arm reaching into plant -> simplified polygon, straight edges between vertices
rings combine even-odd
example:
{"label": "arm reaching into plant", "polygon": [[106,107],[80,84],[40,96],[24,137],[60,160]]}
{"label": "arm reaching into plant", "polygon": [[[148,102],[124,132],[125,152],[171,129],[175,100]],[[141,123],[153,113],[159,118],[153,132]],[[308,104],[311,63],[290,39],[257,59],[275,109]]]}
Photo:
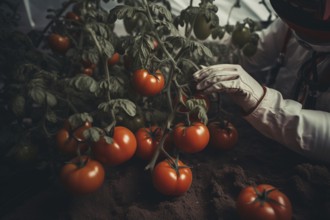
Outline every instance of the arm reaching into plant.
{"label": "arm reaching into plant", "polygon": [[330,138],[329,134],[330,130],[330,114],[326,112],[302,109],[302,105],[298,102],[291,100],[283,99],[282,95],[276,90],[269,88],[264,88],[247,73],[241,66],[237,65],[224,64],[222,65],[216,65],[204,68],[195,73],[194,77],[197,82],[197,89],[205,93],[222,92],[227,93],[233,100],[237,104],[248,114],[244,117],[248,122],[263,134],[285,145],[291,149],[306,156],[321,160],[330,161]]}

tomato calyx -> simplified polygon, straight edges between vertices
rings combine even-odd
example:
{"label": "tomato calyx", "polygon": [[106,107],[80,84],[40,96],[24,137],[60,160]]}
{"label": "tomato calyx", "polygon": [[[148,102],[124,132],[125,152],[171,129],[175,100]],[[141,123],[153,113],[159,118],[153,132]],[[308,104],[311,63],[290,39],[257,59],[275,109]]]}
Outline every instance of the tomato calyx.
{"label": "tomato calyx", "polygon": [[265,204],[263,203],[269,202],[277,205],[285,207],[284,206],[284,205],[273,199],[268,196],[271,193],[277,190],[276,188],[268,189],[270,190],[263,189],[263,190],[261,193],[254,185],[253,188],[257,196],[256,199],[251,202],[250,203],[250,204],[258,202],[260,202],[260,206],[262,206]]}
{"label": "tomato calyx", "polygon": [[145,129],[145,132],[148,134],[150,138],[157,141],[161,135],[161,128],[159,127],[154,128],[154,131],[152,127],[148,128],[150,129]]}
{"label": "tomato calyx", "polygon": [[83,156],[79,154],[76,160],[72,160],[64,163],[67,164],[75,164],[78,168],[79,169],[85,167],[89,160],[90,160],[89,156]]}
{"label": "tomato calyx", "polygon": [[169,164],[172,169],[174,169],[178,177],[180,176],[180,174],[179,170],[185,168],[192,168],[186,165],[179,165],[179,158],[177,157],[176,156],[175,160],[172,158],[167,158],[166,160],[168,164]]}

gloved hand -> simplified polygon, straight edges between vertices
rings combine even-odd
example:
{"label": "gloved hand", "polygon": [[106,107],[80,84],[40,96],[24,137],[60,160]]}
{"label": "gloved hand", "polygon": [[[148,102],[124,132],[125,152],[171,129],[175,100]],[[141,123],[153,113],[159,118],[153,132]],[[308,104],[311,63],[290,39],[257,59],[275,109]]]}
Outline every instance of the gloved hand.
{"label": "gloved hand", "polygon": [[194,79],[198,82],[196,88],[204,93],[224,92],[230,95],[234,102],[240,106],[246,113],[248,113],[255,109],[263,97],[265,93],[263,87],[246,72],[240,65],[226,64],[222,64],[205,67],[193,74]]}

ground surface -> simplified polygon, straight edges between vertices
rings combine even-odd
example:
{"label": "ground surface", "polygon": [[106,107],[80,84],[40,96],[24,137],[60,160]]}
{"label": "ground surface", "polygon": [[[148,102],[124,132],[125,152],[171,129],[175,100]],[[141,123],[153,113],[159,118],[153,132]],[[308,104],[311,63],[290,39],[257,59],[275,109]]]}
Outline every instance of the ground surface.
{"label": "ground surface", "polygon": [[[126,219],[130,220],[143,219],[187,220],[192,219],[239,219],[235,207],[235,200],[240,190],[247,185],[264,183],[271,184],[277,187],[289,197],[293,205],[294,219],[305,220],[316,220],[330,219],[330,166],[309,160],[293,153],[277,143],[262,136],[241,118],[235,118],[234,122],[239,132],[240,138],[234,149],[228,152],[216,152],[210,149],[194,155],[184,155],[181,159],[191,166],[194,178],[190,190],[183,196],[176,198],[165,197],[156,192],[151,185],[149,173],[144,170],[145,163],[135,159],[119,167],[109,169],[107,180],[101,189],[94,194],[82,197],[73,197],[66,193],[56,181],[51,181],[48,186],[40,188],[37,193],[27,199],[5,216],[4,220],[22,219],[26,220],[51,219],[71,219],[75,220],[92,219]],[[20,186],[25,187],[23,182]]]}

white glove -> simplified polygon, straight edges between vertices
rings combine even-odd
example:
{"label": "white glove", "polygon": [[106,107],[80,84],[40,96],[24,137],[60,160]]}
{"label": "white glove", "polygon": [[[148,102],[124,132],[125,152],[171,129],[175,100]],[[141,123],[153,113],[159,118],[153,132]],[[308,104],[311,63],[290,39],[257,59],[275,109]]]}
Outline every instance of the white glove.
{"label": "white glove", "polygon": [[250,112],[257,107],[258,104],[261,100],[264,94],[264,90],[262,86],[247,73],[240,65],[226,64],[222,64],[205,67],[193,74],[194,79],[198,82],[196,88],[201,91],[205,93],[224,92],[229,94],[235,103],[239,105],[245,112]]}

